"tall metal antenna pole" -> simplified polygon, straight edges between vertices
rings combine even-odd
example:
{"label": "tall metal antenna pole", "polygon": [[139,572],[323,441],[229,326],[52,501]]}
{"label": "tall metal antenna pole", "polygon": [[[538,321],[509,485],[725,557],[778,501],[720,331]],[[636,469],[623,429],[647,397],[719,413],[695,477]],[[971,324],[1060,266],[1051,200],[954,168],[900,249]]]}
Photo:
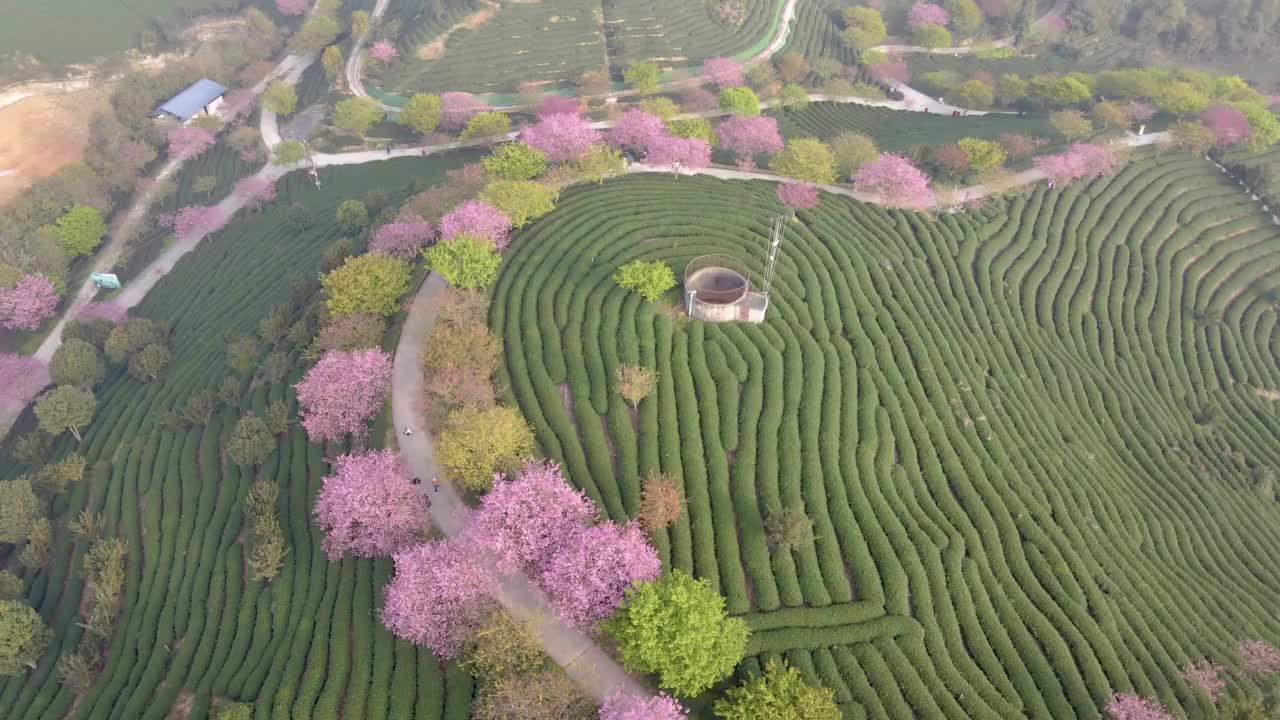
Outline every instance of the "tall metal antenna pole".
{"label": "tall metal antenna pole", "polygon": [[762,289],[763,293],[767,298],[769,294],[776,270],[776,266],[780,251],[783,235],[783,227],[787,216],[777,215],[770,218],[771,230],[771,237],[765,278]]}

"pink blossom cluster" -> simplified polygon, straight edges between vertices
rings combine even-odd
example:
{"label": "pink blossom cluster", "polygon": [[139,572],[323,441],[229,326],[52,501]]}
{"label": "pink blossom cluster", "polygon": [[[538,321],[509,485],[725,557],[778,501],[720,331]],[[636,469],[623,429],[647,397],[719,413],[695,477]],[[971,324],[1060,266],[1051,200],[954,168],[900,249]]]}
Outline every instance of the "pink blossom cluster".
{"label": "pink blossom cluster", "polygon": [[170,131],[167,136],[169,157],[187,159],[200,155],[215,144],[216,138],[211,132],[197,127],[179,127]]}
{"label": "pink blossom cluster", "polygon": [[599,711],[599,720],[686,720],[687,712],[678,701],[663,692],[653,696],[631,695],[619,689],[606,698]]}
{"label": "pink blossom cluster", "polygon": [[855,190],[880,195],[887,203],[903,207],[918,208],[927,206],[933,202],[933,192],[928,188],[928,176],[916,167],[904,156],[890,153],[885,153],[859,168],[852,178]]}
{"label": "pink blossom cluster", "polygon": [[1228,146],[1237,144],[1247,139],[1250,133],[1250,127],[1247,119],[1241,111],[1229,105],[1221,104],[1214,104],[1204,110],[1200,117],[1201,123],[1212,132],[1219,146]]}
{"label": "pink blossom cluster", "polygon": [[657,116],[636,107],[624,113],[609,131],[607,139],[610,145],[644,156],[652,142],[667,134],[665,123]]}
{"label": "pink blossom cluster", "polygon": [[296,386],[303,426],[312,441],[320,442],[340,440],[348,434],[361,436],[367,431],[366,422],[382,409],[390,384],[392,362],[389,354],[378,348],[356,351],[329,351],[306,374]]}
{"label": "pink blossom cluster", "polygon": [[1046,34],[1052,37],[1057,37],[1065,33],[1069,28],[1069,22],[1064,18],[1056,14],[1052,14],[1044,17],[1042,21],[1042,26]]}
{"label": "pink blossom cluster", "polygon": [[1280,673],[1280,650],[1262,640],[1248,640],[1240,642],[1237,648],[1237,654],[1246,673],[1257,676],[1266,676]]}
{"label": "pink blossom cluster", "polygon": [[309,0],[276,0],[276,6],[278,11],[282,14],[288,16],[298,16],[304,14],[309,6]]}
{"label": "pink blossom cluster", "polygon": [[81,307],[76,316],[78,320],[85,321],[101,320],[116,323],[123,321],[127,316],[128,309],[118,303],[110,301],[96,301],[88,303]]}
{"label": "pink blossom cluster", "polygon": [[408,471],[398,453],[388,450],[377,450],[360,454],[341,455],[333,464],[332,473],[325,477],[314,507],[317,525],[325,534],[322,548],[330,560],[338,560],[347,554],[362,557],[389,556],[417,541],[429,525],[427,501],[410,482]]}
{"label": "pink blossom cluster", "polygon": [[540,118],[550,115],[561,114],[580,114],[581,108],[578,99],[554,94],[550,94],[540,104],[535,114]]}
{"label": "pink blossom cluster", "polygon": [[369,53],[371,57],[381,62],[388,62],[398,56],[399,52],[393,44],[387,40],[383,39],[375,42],[370,46]]}
{"label": "pink blossom cluster", "polygon": [[497,579],[482,563],[482,557],[463,544],[453,541],[435,541],[414,546],[394,554],[395,575],[384,591],[383,623],[390,632],[415,644],[428,647],[440,658],[451,659],[458,657],[467,638],[478,629],[486,616],[496,605]]}
{"label": "pink blossom cluster", "polygon": [[441,117],[439,125],[440,129],[448,131],[463,129],[472,117],[483,109],[484,105],[470,93],[462,92],[445,92],[440,95],[441,101]]}
{"label": "pink blossom cluster", "polygon": [[368,248],[374,252],[379,252],[410,261],[430,242],[434,235],[434,227],[426,221],[399,221],[379,226],[374,232]]}
{"label": "pink blossom cluster", "polygon": [[1182,676],[1188,684],[1199,688],[1212,700],[1216,702],[1221,692],[1226,686],[1226,680],[1223,676],[1227,670],[1222,666],[1209,660],[1202,660],[1192,663],[1188,663],[1183,669]]}
{"label": "pink blossom cluster", "polygon": [[164,214],[157,217],[157,222],[165,227],[170,227],[179,237],[202,236],[217,231],[226,225],[229,220],[228,214],[218,206],[190,206],[182,209],[171,215]]}
{"label": "pink blossom cluster", "polygon": [[481,200],[469,200],[460,204],[441,218],[440,234],[442,239],[447,240],[459,234],[466,234],[491,239],[499,251],[506,249],[509,242],[509,234],[512,228],[512,223],[509,217],[497,208]]}
{"label": "pink blossom cluster", "polygon": [[1114,172],[1119,164],[1119,159],[1113,150],[1105,146],[1083,143],[1072,144],[1065,152],[1035,158],[1034,163],[1047,177],[1057,182],[1068,182],[1078,179],[1100,177]]}
{"label": "pink blossom cluster", "polygon": [[600,133],[592,127],[588,120],[576,114],[558,113],[540,117],[537,122],[519,133],[519,141],[543,152],[548,161],[555,163],[576,159],[586,152],[592,145],[600,141]]}
{"label": "pink blossom cluster", "polygon": [[1174,720],[1173,715],[1166,710],[1159,702],[1130,693],[1116,693],[1104,707],[1104,714],[1112,720]]}
{"label": "pink blossom cluster", "polygon": [[257,102],[257,96],[251,89],[237,89],[224,96],[220,114],[227,120],[233,122],[244,116],[249,115]]}
{"label": "pink blossom cluster", "polygon": [[1157,111],[1155,107],[1149,103],[1136,100],[1132,100],[1126,106],[1126,113],[1130,121],[1136,123],[1143,123],[1149,121],[1156,115]]}
{"label": "pink blossom cluster", "polygon": [[685,91],[681,97],[681,108],[687,112],[700,112],[713,110],[718,107],[718,96],[714,92],[702,87],[696,87]]}
{"label": "pink blossom cluster", "polygon": [[610,614],[621,604],[627,590],[636,582],[656,580],[661,572],[661,563],[636,522],[620,526],[611,521],[593,526],[573,528],[566,536],[558,552],[553,553],[543,567],[539,582],[550,597],[562,620],[573,627],[587,629]]}
{"label": "pink blossom cluster", "polygon": [[754,158],[759,155],[771,155],[783,149],[784,144],[775,118],[763,116],[751,117],[733,116],[719,124],[716,129],[717,136],[720,146],[735,153],[741,165],[754,166]]}
{"label": "pink blossom cluster", "polygon": [[0,353],[0,410],[11,413],[19,411],[38,395],[40,391],[50,383],[50,376],[46,364],[35,357],[13,353]]}
{"label": "pink blossom cluster", "polygon": [[737,87],[744,84],[743,64],[731,59],[723,57],[717,57],[706,60],[702,66],[701,79],[706,83],[720,88]]}
{"label": "pink blossom cluster", "polygon": [[247,207],[255,208],[274,200],[277,195],[277,188],[275,180],[266,176],[254,175],[239,180],[234,186],[233,194],[244,202]]}
{"label": "pink blossom cluster", "polygon": [[779,183],[776,188],[775,192],[777,199],[793,208],[800,209],[810,209],[816,207],[819,202],[818,190],[813,185],[801,183]]}
{"label": "pink blossom cluster", "polygon": [[678,138],[665,134],[650,145],[646,159],[650,163],[660,165],[679,165],[688,169],[695,169],[710,166],[711,152],[709,144],[704,140],[697,138]]}
{"label": "pink blossom cluster", "polygon": [[951,19],[947,10],[940,5],[917,1],[911,7],[908,13],[908,25],[913,29],[922,25],[931,24],[946,26]]}
{"label": "pink blossom cluster", "polygon": [[27,274],[18,280],[14,287],[0,290],[0,327],[12,330],[34,331],[48,318],[53,314],[58,302],[58,297],[51,281],[41,275]]}
{"label": "pink blossom cluster", "polygon": [[902,59],[891,59],[885,62],[876,64],[870,67],[869,71],[872,77],[880,82],[889,83],[905,84],[910,81],[911,75],[908,65]]}

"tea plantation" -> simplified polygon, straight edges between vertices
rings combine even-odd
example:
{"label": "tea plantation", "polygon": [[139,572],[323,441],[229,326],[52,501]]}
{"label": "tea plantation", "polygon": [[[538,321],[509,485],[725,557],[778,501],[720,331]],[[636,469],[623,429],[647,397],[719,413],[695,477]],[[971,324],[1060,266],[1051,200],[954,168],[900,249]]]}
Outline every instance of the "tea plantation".
{"label": "tea plantation", "polygon": [[[699,324],[619,289],[609,275],[632,259],[662,260],[679,273],[692,258],[714,252],[739,256],[757,277],[764,269],[769,217],[782,211],[769,185],[638,175],[565,194],[557,210],[518,234],[496,285],[490,323],[505,342],[504,380],[546,453],[615,520],[637,512],[641,476],[657,468],[681,479],[688,501],[686,515],[657,539],[665,564],[707,578],[754,629],[743,671],[776,654],[833,688],[847,718],[1095,718],[1114,690],[1136,690],[1196,718],[1217,716],[1208,698],[1183,682],[1181,667],[1204,656],[1231,663],[1236,642],[1249,637],[1279,642],[1280,506],[1257,495],[1255,480],[1280,464],[1278,406],[1261,392],[1280,388],[1280,329],[1273,303],[1280,232],[1245,194],[1206,162],[1170,153],[1133,162],[1113,177],[1056,191],[1043,190],[976,213],[921,216],[829,197],[788,224],[768,321],[759,326]],[[762,518],[781,509],[801,509],[814,523],[814,539],[790,551],[767,548]],[[620,362],[657,368],[658,388],[632,412],[611,381]]]}
{"label": "tea plantation", "polygon": [[917,146],[933,147],[957,141],[964,137],[996,138],[1003,133],[1021,133],[1046,136],[1054,135],[1046,115],[1037,115],[1022,117],[1014,115],[968,116],[955,118],[947,116],[846,103],[817,102],[800,111],[778,113],[779,131],[786,137],[815,137],[827,139],[846,131],[860,132],[872,138],[883,151],[899,152]]}
{"label": "tea plantation", "polygon": [[[326,471],[325,454],[342,450],[308,443],[297,421],[259,471],[279,485],[278,511],[289,545],[283,569],[270,585],[250,579],[245,569],[244,499],[254,478],[220,453],[242,411],[263,415],[272,400],[293,401],[293,386],[305,366],[299,345],[291,346],[287,376],[274,382],[261,367],[242,377],[237,407],[220,406],[206,422],[173,429],[164,416],[185,407],[190,397],[206,391],[217,393],[225,377],[237,375],[227,362],[229,339],[254,334],[273,307],[289,302],[294,281],[316,279],[326,248],[338,238],[332,218],[339,202],[380,189],[390,204],[405,198],[410,181],[426,187],[475,155],[457,154],[430,159],[403,159],[321,172],[322,190],[301,172],[282,180],[279,199],[264,211],[241,218],[179,262],[133,313],[172,325],[174,360],[156,382],[141,385],[120,371],[98,390],[98,409],[79,449],[90,463],[85,479],[54,504],[56,527],[86,510],[104,513],[106,536],[123,538],[129,545],[123,599],[104,669],[81,699],[60,683],[55,667],[60,654],[74,652],[82,630],[78,624],[85,544],[59,529],[47,570],[33,575],[27,597],[58,633],[36,670],[0,681],[0,715],[8,720],[165,718],[176,706],[196,720],[210,717],[210,706],[229,699],[256,704],[254,718],[400,718],[463,720],[469,716],[473,682],[463,672],[386,633],[378,619],[381,589],[391,570],[390,561],[326,560],[310,515],[314,496]],[[314,224],[300,227],[298,205],[306,208]],[[6,461],[6,477],[22,470]],[[71,450],[66,442],[55,449],[55,457]]]}

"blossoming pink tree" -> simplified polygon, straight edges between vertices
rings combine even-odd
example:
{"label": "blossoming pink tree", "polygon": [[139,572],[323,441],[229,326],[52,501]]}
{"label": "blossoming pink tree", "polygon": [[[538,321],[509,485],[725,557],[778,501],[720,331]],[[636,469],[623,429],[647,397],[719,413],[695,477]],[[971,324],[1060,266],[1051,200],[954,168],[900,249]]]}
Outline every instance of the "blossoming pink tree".
{"label": "blossoming pink tree", "polygon": [[817,189],[812,185],[801,183],[779,183],[776,188],[775,193],[778,200],[795,209],[810,209],[815,207],[820,203]]}
{"label": "blossoming pink tree", "polygon": [[1185,681],[1190,685],[1200,688],[1212,701],[1216,702],[1222,690],[1226,688],[1225,667],[1206,659],[1185,665],[1182,674]]}
{"label": "blossoming pink tree", "polygon": [[950,19],[949,13],[941,5],[917,1],[911,7],[908,13],[908,24],[912,29],[925,24],[935,24],[941,26],[946,26]]}
{"label": "blossoming pink tree", "polygon": [[622,690],[618,690],[606,698],[599,711],[599,720],[686,720],[687,712],[678,701],[663,692],[653,696],[631,695]]}
{"label": "blossoming pink tree", "polygon": [[535,575],[566,538],[595,517],[596,509],[586,495],[572,488],[563,477],[560,468],[554,464],[530,463],[514,478],[496,481],[491,491],[482,498],[480,506],[472,513],[463,537],[467,545],[491,554],[501,572],[524,571]]}
{"label": "blossoming pink tree", "polygon": [[1113,150],[1105,146],[1083,143],[1072,144],[1065,152],[1040,156],[1034,159],[1034,165],[1043,172],[1051,180],[1064,183],[1079,179],[1098,177],[1114,172],[1118,167],[1119,159]]}
{"label": "blossoming pink tree", "polygon": [[621,526],[609,522],[589,527],[580,527],[562,541],[560,549],[548,558],[539,581],[563,621],[571,626],[585,630],[610,614],[621,604],[627,589],[637,582],[656,580],[661,572],[661,564],[654,549],[648,543],[637,523]]}
{"label": "blossoming pink tree", "polygon": [[340,440],[348,434],[362,436],[367,430],[365,423],[381,410],[390,384],[391,356],[379,348],[357,351],[331,351],[325,354],[296,386],[302,424],[311,440],[319,442]]}
{"label": "blossoming pink tree", "polygon": [[1104,708],[1105,715],[1113,720],[1173,720],[1173,715],[1157,702],[1131,693],[1116,693]]}
{"label": "blossoming pink tree", "polygon": [[440,234],[442,239],[447,240],[459,234],[465,234],[492,239],[498,250],[504,250],[508,244],[512,223],[509,217],[492,205],[479,200],[469,200],[462,203],[441,218]]}
{"label": "blossoming pink tree", "polygon": [[1266,676],[1280,673],[1280,650],[1262,640],[1247,640],[1241,642],[1237,647],[1237,654],[1246,673],[1256,676]]}
{"label": "blossoming pink tree", "polygon": [[549,162],[562,162],[578,158],[600,139],[600,133],[591,126],[589,121],[578,115],[561,113],[544,116],[537,123],[524,129],[519,136],[520,142],[543,152]]}
{"label": "blossoming pink tree", "polygon": [[304,14],[307,10],[310,4],[309,0],[276,0],[276,6],[278,11],[282,14],[288,16],[298,16]]}
{"label": "blossoming pink tree", "polygon": [[18,412],[39,394],[50,382],[50,374],[45,363],[31,356],[12,353],[0,353],[0,410],[7,412]]}
{"label": "blossoming pink tree", "polygon": [[398,453],[388,450],[379,450],[360,454],[342,455],[334,462],[332,474],[325,477],[314,507],[317,525],[325,534],[322,548],[330,560],[338,560],[348,553],[361,557],[388,556],[417,541],[429,525],[428,507],[425,499],[410,482],[407,470]]}
{"label": "blossoming pink tree", "polygon": [[1248,121],[1242,112],[1236,108],[1226,104],[1215,104],[1205,109],[1200,118],[1202,124],[1213,133],[1219,146],[1228,146],[1237,144],[1247,139],[1250,133],[1250,127]]}
{"label": "blossoming pink tree", "polygon": [[881,82],[891,84],[905,84],[910,81],[911,75],[908,65],[902,59],[892,59],[869,67],[869,74],[875,79]]}
{"label": "blossoming pink tree", "polygon": [[461,92],[445,92],[440,95],[442,112],[439,127],[443,130],[459,130],[465,127],[469,120],[484,108],[483,104],[469,93]]}
{"label": "blossoming pink tree", "polygon": [[223,118],[230,122],[234,122],[249,115],[257,103],[257,95],[250,89],[236,89],[224,95],[222,106],[219,113]]}
{"label": "blossoming pink tree", "polygon": [[101,320],[113,323],[122,322],[127,316],[127,309],[115,302],[109,301],[98,302],[98,301],[88,303],[81,307],[76,316],[78,320],[85,321]]}
{"label": "blossoming pink tree", "polygon": [[247,207],[256,208],[274,200],[277,195],[277,188],[276,183],[272,178],[256,175],[252,175],[239,180],[234,187],[233,194],[244,202]]}
{"label": "blossoming pink tree", "polygon": [[384,39],[375,42],[370,46],[369,51],[370,56],[379,61],[385,63],[390,61],[399,55],[398,49],[389,41]]}
{"label": "blossoming pink tree", "polygon": [[720,146],[735,153],[740,167],[754,167],[755,157],[762,154],[771,155],[783,149],[784,144],[779,132],[776,118],[763,116],[753,117],[734,116],[721,123],[716,129],[717,136]]}
{"label": "blossoming pink tree", "polygon": [[382,616],[384,626],[395,635],[415,644],[428,647],[440,658],[451,659],[458,657],[465,641],[480,626],[487,615],[497,605],[494,599],[497,589],[495,577],[482,565],[480,556],[462,544],[452,541],[435,541],[412,547],[394,554],[395,575],[385,589]]}
{"label": "blossoming pink tree", "polygon": [[711,154],[710,147],[706,141],[698,138],[676,138],[665,134],[651,143],[646,159],[648,163],[659,165],[670,165],[674,168],[697,169],[710,166]]}
{"label": "blossoming pink tree", "polygon": [[580,114],[581,108],[579,101],[575,98],[568,97],[560,95],[552,94],[546,97],[540,104],[535,114],[540,118],[550,115],[561,114]]}
{"label": "blossoming pink tree", "polygon": [[722,88],[742,86],[744,82],[743,67],[741,63],[725,57],[717,57],[706,60],[702,65],[701,79],[706,83]]}
{"label": "blossoming pink tree", "polygon": [[170,131],[167,136],[167,152],[171,158],[188,159],[200,155],[215,144],[216,138],[211,132],[197,127],[179,127]]}
{"label": "blossoming pink tree", "polygon": [[666,126],[658,116],[637,108],[626,111],[609,131],[607,139],[609,144],[642,156],[647,152],[650,144],[660,137],[667,134]]}
{"label": "blossoming pink tree", "polygon": [[14,287],[0,290],[0,327],[12,330],[35,331],[48,318],[53,314],[59,301],[52,282],[42,275],[28,274],[19,279]]}
{"label": "blossoming pink tree", "polygon": [[226,225],[229,219],[226,213],[217,206],[189,206],[180,210],[169,218],[158,217],[156,221],[171,228],[177,236],[184,237],[207,234],[217,231]]}
{"label": "blossoming pink tree", "polygon": [[933,194],[929,188],[927,175],[913,165],[902,155],[886,153],[860,167],[853,177],[853,186],[857,191],[877,194],[883,197],[887,203],[904,207],[918,208],[927,206],[933,201]]}
{"label": "blossoming pink tree", "polygon": [[375,230],[369,245],[371,251],[379,252],[410,261],[427,245],[434,235],[434,229],[431,224],[425,221],[406,221],[384,224]]}
{"label": "blossoming pink tree", "polygon": [[1126,106],[1126,113],[1131,123],[1144,123],[1150,120],[1156,115],[1157,111],[1153,105],[1142,101],[1132,100]]}
{"label": "blossoming pink tree", "polygon": [[1046,35],[1051,38],[1056,38],[1066,33],[1070,26],[1068,21],[1064,18],[1058,15],[1051,14],[1044,17],[1041,22],[1041,26]]}
{"label": "blossoming pink tree", "polygon": [[694,87],[682,92],[680,101],[681,109],[685,112],[701,112],[713,110],[718,107],[718,97],[716,93],[702,87]]}

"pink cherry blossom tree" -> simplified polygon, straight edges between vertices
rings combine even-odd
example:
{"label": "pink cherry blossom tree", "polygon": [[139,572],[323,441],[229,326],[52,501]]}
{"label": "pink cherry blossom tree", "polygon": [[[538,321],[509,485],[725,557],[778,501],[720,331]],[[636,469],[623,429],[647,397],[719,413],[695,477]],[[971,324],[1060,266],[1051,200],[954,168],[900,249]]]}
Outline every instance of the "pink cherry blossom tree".
{"label": "pink cherry blossom tree", "polygon": [[[189,206],[178,211],[172,217],[171,224],[167,225],[180,237],[201,236],[217,231],[226,225],[230,218],[219,206]],[[161,222],[166,219],[158,217],[156,221]]]}
{"label": "pink cherry blossom tree", "polygon": [[618,690],[606,698],[599,711],[599,720],[686,720],[687,712],[678,701],[665,693],[660,693],[655,696],[632,695],[623,690]]}
{"label": "pink cherry blossom tree", "polygon": [[570,536],[596,516],[596,508],[585,495],[568,484],[557,464],[530,463],[513,479],[498,480],[471,516],[463,537],[468,545],[493,556],[501,572],[525,571],[534,574],[547,563],[551,555]]}
{"label": "pink cherry blossom tree", "polygon": [[1104,714],[1112,720],[1174,720],[1173,715],[1157,702],[1131,693],[1116,693],[1104,708]]}
{"label": "pink cherry blossom tree", "polygon": [[820,203],[817,189],[812,185],[801,183],[779,183],[776,188],[775,192],[777,199],[795,209],[810,209],[815,207]]}
{"label": "pink cherry blossom tree", "polygon": [[43,322],[53,314],[59,301],[52,282],[42,275],[28,274],[19,279],[14,287],[0,290],[0,327],[12,330],[34,331],[38,329]]}
{"label": "pink cherry blossom tree", "polygon": [[589,121],[578,115],[561,113],[544,116],[537,123],[524,129],[519,136],[520,142],[542,151],[549,162],[562,162],[575,159],[583,154],[594,144],[600,141],[600,133],[591,126]]}
{"label": "pink cherry blossom tree", "polygon": [[370,56],[379,61],[385,63],[390,61],[399,55],[398,49],[389,41],[384,39],[375,42],[370,46],[369,51]]}
{"label": "pink cherry blossom tree", "polygon": [[31,356],[12,353],[0,353],[0,410],[11,413],[19,411],[38,395],[42,389],[50,383],[50,374],[45,363]]}
{"label": "pink cherry blossom tree", "polygon": [[224,96],[222,105],[219,114],[229,122],[234,122],[250,114],[257,102],[257,95],[250,89],[238,89],[228,93]]}
{"label": "pink cherry blossom tree", "polygon": [[1202,660],[1184,666],[1182,675],[1185,681],[1190,685],[1200,688],[1212,701],[1216,702],[1221,692],[1226,686],[1226,668],[1212,661]]}
{"label": "pink cherry blossom tree", "polygon": [[740,166],[754,166],[755,157],[762,154],[771,155],[783,149],[784,144],[775,118],[762,116],[754,117],[733,116],[721,123],[716,130],[717,136],[720,146],[735,153]]}
{"label": "pink cherry blossom tree", "polygon": [[1131,123],[1144,123],[1150,120],[1156,115],[1157,111],[1155,107],[1149,103],[1141,101],[1133,100],[1126,105],[1126,113]]}
{"label": "pink cherry blossom tree", "polygon": [[1068,21],[1064,18],[1058,15],[1046,15],[1041,22],[1041,26],[1048,37],[1053,38],[1057,38],[1066,32],[1070,26]]}
{"label": "pink cherry blossom tree", "polygon": [[512,223],[509,217],[492,205],[479,200],[469,200],[462,203],[441,218],[440,234],[443,241],[460,234],[465,234],[492,239],[498,250],[504,250],[509,242],[509,234],[512,228]]}
{"label": "pink cherry blossom tree", "polygon": [[946,26],[950,19],[949,13],[940,5],[917,1],[911,7],[908,13],[908,24],[912,29],[925,24],[935,24],[941,26]]}
{"label": "pink cherry blossom tree", "polygon": [[369,245],[371,251],[379,252],[406,260],[412,260],[427,245],[434,235],[434,227],[426,221],[403,221],[384,224],[375,230]]}
{"label": "pink cherry blossom tree", "polygon": [[642,156],[647,152],[650,144],[658,138],[667,134],[666,126],[660,118],[644,110],[636,108],[626,111],[609,131],[607,140],[609,144]]}
{"label": "pink cherry blossom tree", "polygon": [[900,59],[892,58],[884,62],[876,64],[869,68],[870,75],[878,81],[889,84],[907,84],[912,77],[907,63]]}
{"label": "pink cherry blossom tree", "polygon": [[198,127],[179,127],[170,131],[167,136],[167,152],[171,158],[189,159],[200,155],[215,144],[216,138],[213,133]]}
{"label": "pink cherry blossom tree", "polygon": [[332,474],[325,477],[314,507],[317,525],[325,534],[322,547],[329,559],[335,561],[348,554],[360,557],[389,556],[415,542],[430,524],[426,500],[411,483],[405,464],[397,453],[389,450],[378,450],[361,454],[342,455],[334,462]]}
{"label": "pink cherry blossom tree", "polygon": [[633,523],[623,526],[608,522],[589,527],[581,527],[560,542],[561,546],[545,563],[540,582],[563,621],[574,627],[585,630],[613,612],[623,600],[626,590],[635,583],[655,580],[661,574],[661,564],[654,549],[648,544],[638,524]]}
{"label": "pink cherry blossom tree", "polygon": [[705,83],[713,85],[719,88],[736,87],[744,85],[743,67],[741,63],[725,57],[717,57],[706,60],[702,67],[701,78]]}
{"label": "pink cherry blossom tree", "polygon": [[551,94],[542,100],[536,111],[536,115],[540,118],[550,115],[561,114],[580,114],[581,107],[578,99],[555,94]]}
{"label": "pink cherry blossom tree", "polygon": [[113,323],[122,322],[127,316],[127,309],[118,303],[112,301],[94,302],[88,303],[81,307],[76,316],[78,320],[85,321],[103,320]]}
{"label": "pink cherry blossom tree", "polygon": [[359,351],[331,351],[325,354],[296,386],[303,426],[312,441],[320,442],[340,440],[348,434],[363,436],[367,429],[365,422],[381,411],[390,383],[392,362],[390,355],[378,347]]}
{"label": "pink cherry blossom tree", "polygon": [[715,110],[718,106],[718,98],[717,94],[703,87],[695,87],[682,92],[680,105],[682,110],[689,113]]}
{"label": "pink cherry blossom tree", "polygon": [[275,180],[264,176],[254,175],[243,178],[236,183],[233,190],[233,194],[244,202],[247,207],[256,208],[274,200],[277,195],[277,188]]}
{"label": "pink cherry blossom tree", "polygon": [[385,589],[382,619],[384,626],[395,635],[415,644],[427,647],[439,658],[450,659],[458,657],[467,638],[479,628],[490,611],[495,608],[496,579],[482,564],[480,556],[462,544],[452,541],[435,541],[412,547],[394,554],[395,575]]}
{"label": "pink cherry blossom tree", "polygon": [[1072,144],[1065,152],[1041,156],[1034,159],[1034,165],[1053,181],[1064,183],[1079,179],[1098,177],[1113,173],[1121,162],[1113,150],[1105,146],[1082,143]]}
{"label": "pink cherry blossom tree", "polygon": [[1214,104],[1205,109],[1200,118],[1202,124],[1214,134],[1217,144],[1224,147],[1237,144],[1247,139],[1250,133],[1250,127],[1248,121],[1242,112],[1236,108],[1226,104]]}
{"label": "pink cherry blossom tree", "polygon": [[933,201],[933,195],[928,186],[928,176],[903,156],[898,154],[884,153],[877,158],[861,166],[853,177],[853,186],[857,191],[881,195],[887,203],[903,207],[919,208],[928,206]]}
{"label": "pink cherry blossom tree", "polygon": [[706,167],[710,165],[711,155],[710,147],[706,141],[698,138],[676,138],[668,135],[664,135],[656,139],[650,146],[646,159],[648,163],[659,165],[671,165],[673,169],[677,166],[692,170]]}
{"label": "pink cherry blossom tree", "polygon": [[442,112],[439,125],[440,129],[448,131],[463,129],[472,117],[483,109],[484,105],[470,93],[460,92],[445,92],[440,95]]}
{"label": "pink cherry blossom tree", "polygon": [[278,11],[282,14],[288,16],[298,16],[304,14],[307,10],[310,4],[309,0],[276,0],[276,6]]}
{"label": "pink cherry blossom tree", "polygon": [[1237,653],[1242,667],[1246,673],[1256,676],[1266,676],[1280,673],[1280,650],[1262,640],[1248,640],[1240,642],[1237,648]]}

